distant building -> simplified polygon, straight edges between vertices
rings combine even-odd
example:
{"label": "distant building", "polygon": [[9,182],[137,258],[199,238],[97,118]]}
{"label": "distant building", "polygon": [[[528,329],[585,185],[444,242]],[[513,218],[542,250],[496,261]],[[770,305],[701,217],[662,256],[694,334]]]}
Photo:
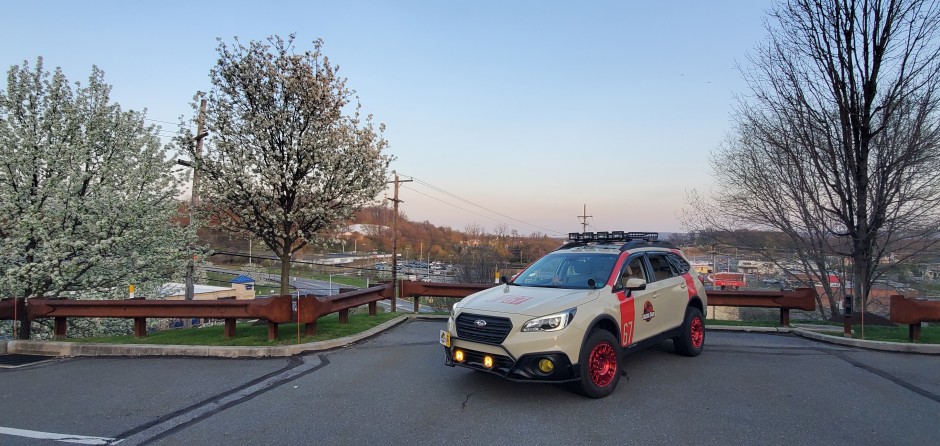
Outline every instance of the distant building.
{"label": "distant building", "polygon": [[708,274],[712,272],[712,267],[711,262],[694,260],[689,262],[693,270],[701,274]]}
{"label": "distant building", "polygon": [[[254,288],[255,280],[250,277],[244,275],[240,275],[232,280],[229,287],[224,287],[194,284],[194,300],[216,300],[222,298],[251,299],[255,299],[255,292]],[[185,299],[186,285],[181,283],[167,283],[159,290],[159,294],[163,295],[166,300],[181,300]]]}
{"label": "distant building", "polygon": [[779,274],[780,270],[773,262],[750,260],[739,260],[738,265],[738,271],[748,274],[763,274],[768,275]]}

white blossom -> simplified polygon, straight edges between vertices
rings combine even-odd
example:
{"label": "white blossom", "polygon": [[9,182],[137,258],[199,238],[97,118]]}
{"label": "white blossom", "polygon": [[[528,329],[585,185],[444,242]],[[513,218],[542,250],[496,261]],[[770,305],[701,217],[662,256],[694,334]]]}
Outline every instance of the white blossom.
{"label": "white blossom", "polygon": [[9,69],[6,90],[0,92],[0,273],[0,293],[5,297],[44,297],[69,295],[73,298],[125,297],[129,283],[138,285],[138,297],[151,287],[178,275],[188,255],[180,251],[193,241],[193,231],[172,221],[178,214],[177,194],[185,178],[173,172],[173,164],[158,137],[158,128],[145,124],[145,112],[125,111],[109,97],[111,87],[104,82],[104,73],[94,66],[87,84],[70,86],[62,71],[46,72],[40,57],[32,69],[27,62]]}
{"label": "white blossom", "polygon": [[[372,202],[385,185],[386,169],[392,157],[381,153],[388,145],[381,135],[382,126],[375,130],[370,116],[361,118],[358,103],[351,104],[353,95],[326,56],[321,53],[322,41],[315,41],[313,50],[294,54],[293,35],[285,41],[279,37],[269,38],[267,43],[254,41],[245,46],[236,40],[234,45],[218,44],[219,61],[210,74],[213,87],[207,94],[197,94],[197,99],[205,98],[208,102],[205,124],[208,135],[202,156],[196,156],[192,133],[184,132],[178,142],[189,152],[200,181],[199,195],[211,216],[210,221],[234,232],[249,233],[261,239],[283,261],[282,278],[289,274],[291,255],[309,243],[318,241],[319,234],[338,228],[365,204]],[[287,291],[287,281],[282,279],[282,293]]]}

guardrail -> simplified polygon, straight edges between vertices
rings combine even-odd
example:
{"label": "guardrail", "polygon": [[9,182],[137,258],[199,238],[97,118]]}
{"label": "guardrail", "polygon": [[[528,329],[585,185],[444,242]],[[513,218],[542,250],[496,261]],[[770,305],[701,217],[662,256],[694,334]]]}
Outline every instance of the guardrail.
{"label": "guardrail", "polygon": [[311,336],[316,334],[316,320],[328,314],[339,313],[339,323],[344,324],[348,323],[349,310],[359,306],[368,305],[369,316],[375,316],[377,311],[377,302],[391,297],[392,291],[391,282],[367,288],[323,297],[312,295],[300,296],[298,300],[297,321],[305,324],[305,335]]}
{"label": "guardrail", "polygon": [[235,319],[266,319],[268,327],[268,340],[277,339],[278,324],[292,321],[291,296],[276,296],[270,298],[243,300],[146,300],[142,299],[110,300],[29,299],[27,305],[29,321],[51,317],[55,319],[54,335],[58,339],[66,337],[66,322],[68,317],[96,317],[129,318],[134,319],[134,334],[138,337],[146,337],[146,318],[200,318],[225,319],[224,337],[229,338],[235,336]]}
{"label": "guardrail", "polygon": [[24,298],[4,298],[0,300],[0,320],[11,320],[19,318],[25,318],[27,309]]}
{"label": "guardrail", "polygon": [[792,291],[761,291],[743,290],[739,291],[717,290],[706,291],[708,306],[754,307],[767,308],[780,308],[780,326],[789,326],[790,322],[789,310],[796,309],[811,311],[815,311],[816,307],[815,294],[814,290],[810,288],[799,288]]}
{"label": "guardrail", "polygon": [[919,341],[921,337],[921,327],[923,322],[940,322],[940,301],[922,299],[908,298],[901,295],[892,295],[890,298],[890,311],[889,320],[894,323],[904,324],[908,324],[909,328],[909,339],[912,341]]}
{"label": "guardrail", "polygon": [[[30,299],[25,306],[29,320],[51,317],[55,319],[55,337],[64,337],[67,317],[110,317],[134,319],[134,332],[137,337],[146,336],[146,318],[208,318],[225,320],[225,338],[235,336],[235,319],[265,319],[268,324],[268,337],[270,341],[277,338],[278,324],[294,321],[305,324],[305,335],[316,334],[316,321],[326,315],[339,312],[339,323],[347,324],[349,310],[367,304],[370,317],[376,314],[378,300],[393,299],[393,285],[389,282],[380,285],[330,296],[299,296],[295,320],[290,295],[248,300],[94,300]],[[723,306],[780,308],[780,325],[789,326],[789,309],[816,310],[813,290],[806,288],[792,291],[708,291],[708,306]],[[418,312],[421,297],[461,298],[493,286],[492,284],[455,284],[402,281],[400,285],[400,296],[414,298],[414,312]],[[0,319],[13,319],[13,299],[4,299],[0,304]]]}
{"label": "guardrail", "polygon": [[420,300],[419,297],[427,297],[462,298],[474,293],[480,291],[493,287],[496,284],[479,284],[457,283],[453,284],[443,283],[402,281],[400,288],[400,295],[403,297],[414,297],[414,313],[418,312]]}
{"label": "guardrail", "polygon": [[[344,324],[348,323],[348,315],[350,309],[364,305],[368,305],[370,316],[375,316],[377,309],[377,301],[391,299],[393,292],[392,282],[388,282],[374,287],[352,291],[330,296],[320,296],[308,295],[300,297],[298,305],[298,323],[305,323],[305,335],[311,336],[316,334],[316,322],[320,317],[334,313],[339,313],[339,323]],[[420,302],[419,297],[426,296],[460,298],[493,286],[488,284],[452,284],[424,282],[401,281],[399,291],[401,297],[414,297],[414,312],[418,313]]]}

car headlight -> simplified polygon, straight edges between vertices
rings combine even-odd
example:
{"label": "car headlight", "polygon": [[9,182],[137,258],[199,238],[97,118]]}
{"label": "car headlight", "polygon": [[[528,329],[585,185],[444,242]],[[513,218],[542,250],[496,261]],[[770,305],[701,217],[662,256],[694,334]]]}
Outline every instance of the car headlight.
{"label": "car headlight", "polygon": [[573,319],[576,312],[576,307],[563,312],[532,319],[524,323],[521,332],[534,332],[541,331],[548,332],[560,330],[566,327]]}

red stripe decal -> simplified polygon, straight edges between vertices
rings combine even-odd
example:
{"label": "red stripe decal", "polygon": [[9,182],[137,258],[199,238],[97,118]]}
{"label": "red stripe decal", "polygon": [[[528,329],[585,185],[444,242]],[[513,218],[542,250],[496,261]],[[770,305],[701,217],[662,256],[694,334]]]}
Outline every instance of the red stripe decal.
{"label": "red stripe decal", "polygon": [[626,346],[632,343],[634,332],[635,312],[634,297],[626,297],[624,290],[617,293],[618,300],[620,301],[621,341],[621,346]]}
{"label": "red stripe decal", "polygon": [[683,277],[687,285],[688,297],[690,299],[697,294],[697,290],[694,279],[690,273],[683,274]]}

